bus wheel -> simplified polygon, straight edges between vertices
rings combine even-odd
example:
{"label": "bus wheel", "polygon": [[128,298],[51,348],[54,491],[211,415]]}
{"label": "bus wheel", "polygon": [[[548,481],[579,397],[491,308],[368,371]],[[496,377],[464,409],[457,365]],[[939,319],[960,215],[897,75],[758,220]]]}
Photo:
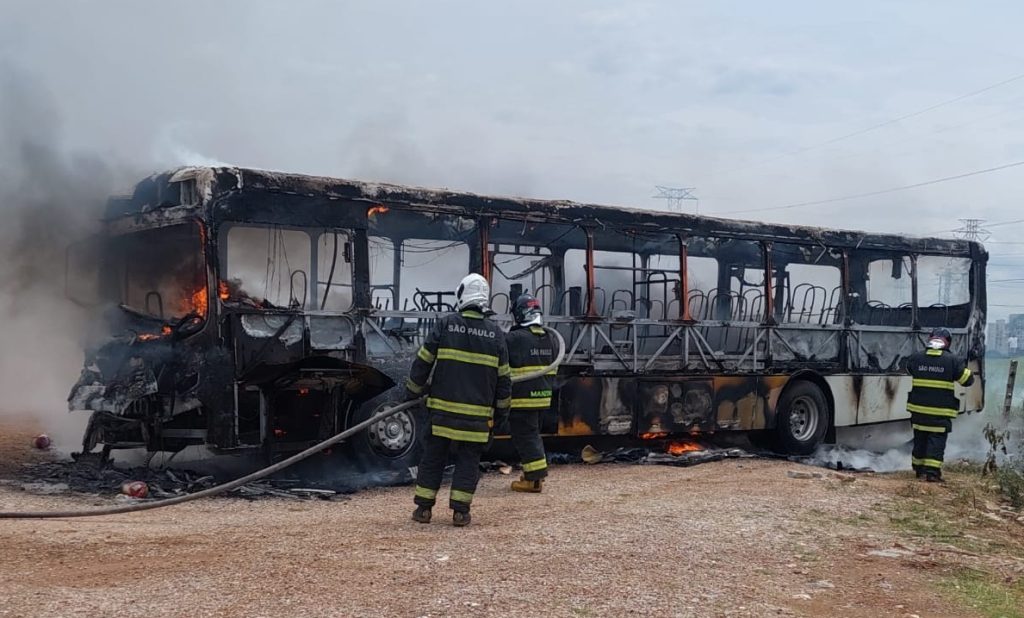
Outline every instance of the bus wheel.
{"label": "bus wheel", "polygon": [[783,394],[778,405],[775,434],[777,448],[783,453],[795,455],[810,455],[824,439],[829,426],[829,407],[827,398],[818,386],[810,381],[800,380],[790,385]]}
{"label": "bus wheel", "polygon": [[[377,469],[405,469],[416,464],[419,458],[422,445],[421,437],[423,420],[416,408],[402,411],[371,425],[351,438],[350,445],[351,451],[362,467],[368,470]],[[353,414],[350,425],[354,425],[376,414],[385,408],[400,403],[399,399],[383,396],[364,404]]]}

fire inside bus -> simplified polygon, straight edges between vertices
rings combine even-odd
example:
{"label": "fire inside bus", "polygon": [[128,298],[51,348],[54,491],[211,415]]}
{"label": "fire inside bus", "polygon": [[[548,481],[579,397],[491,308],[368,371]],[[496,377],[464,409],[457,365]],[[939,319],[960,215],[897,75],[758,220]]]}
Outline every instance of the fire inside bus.
{"label": "fire inside bus", "polygon": [[[841,427],[904,420],[910,378],[901,371],[902,360],[923,346],[929,328],[943,325],[953,332],[952,350],[983,376],[986,253],[980,243],[756,223],[572,203],[496,197],[232,168],[187,168],[144,179],[129,198],[111,198],[98,251],[100,297],[117,308],[107,313],[115,337],[87,353],[86,366],[70,397],[70,409],[92,412],[83,446],[171,451],[202,444],[222,453],[261,449],[269,454],[297,451],[346,428],[398,399],[412,359],[435,318],[453,310],[455,284],[468,272],[479,272],[491,281],[493,318],[508,326],[510,307],[521,292],[540,298],[547,325],[560,330],[568,349],[542,429],[547,437],[618,436],[635,440],[745,430],[755,441],[785,453],[808,454]],[[423,422],[416,414],[400,413],[371,427],[346,447],[356,456],[404,467],[414,461]],[[965,412],[982,409],[984,388],[981,380],[958,393]],[[69,271],[88,262],[69,253]]]}

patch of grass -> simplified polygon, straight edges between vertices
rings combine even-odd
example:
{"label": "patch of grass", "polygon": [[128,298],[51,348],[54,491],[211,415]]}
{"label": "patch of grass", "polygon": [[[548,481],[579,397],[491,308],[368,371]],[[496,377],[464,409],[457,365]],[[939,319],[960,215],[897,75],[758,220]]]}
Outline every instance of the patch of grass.
{"label": "patch of grass", "polygon": [[1010,502],[1013,507],[1017,509],[1024,509],[1024,471],[1013,468],[1005,467],[1001,467],[996,470],[995,477],[997,483],[1002,493]]}
{"label": "patch of grass", "polygon": [[985,573],[971,569],[961,569],[950,579],[946,588],[960,602],[978,611],[984,616],[991,618],[1024,618],[1024,585],[1020,582],[1012,584],[1004,583]]}
{"label": "patch of grass", "polygon": [[966,537],[963,532],[964,526],[963,521],[957,521],[950,515],[954,515],[938,504],[926,504],[919,501],[899,501],[890,505],[886,510],[889,522],[895,529],[914,537],[949,544],[964,550],[974,552],[985,551],[987,544],[980,540]]}
{"label": "patch of grass", "polygon": [[841,518],[840,522],[853,526],[862,526],[874,524],[877,522],[876,518],[865,512],[862,512],[852,516]]}

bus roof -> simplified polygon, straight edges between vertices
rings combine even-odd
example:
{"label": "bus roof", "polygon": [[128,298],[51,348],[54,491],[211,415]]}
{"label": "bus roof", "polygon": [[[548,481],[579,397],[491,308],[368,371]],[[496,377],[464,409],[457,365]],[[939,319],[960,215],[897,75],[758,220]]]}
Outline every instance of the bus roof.
{"label": "bus roof", "polygon": [[979,257],[987,255],[981,243],[965,240],[907,236],[733,219],[623,207],[589,204],[568,201],[480,195],[468,192],[341,179],[236,167],[186,167],[151,176],[137,184],[131,198],[111,198],[106,215],[107,220],[163,209],[187,207],[194,215],[209,219],[213,210],[204,207],[222,200],[246,200],[261,194],[289,194],[316,200],[350,200],[378,204],[411,206],[421,210],[475,217],[488,215],[543,222],[616,226],[665,232],[820,244],[840,248],[870,248]]}

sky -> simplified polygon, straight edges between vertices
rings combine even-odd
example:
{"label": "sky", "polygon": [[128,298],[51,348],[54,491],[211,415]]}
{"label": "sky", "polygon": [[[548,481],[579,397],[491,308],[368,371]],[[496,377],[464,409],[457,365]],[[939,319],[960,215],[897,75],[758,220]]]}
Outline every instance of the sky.
{"label": "sky", "polygon": [[[843,3],[813,1],[717,2],[560,0],[556,2],[393,1],[195,2],[0,0],[0,107],[8,131],[37,132],[62,152],[99,158],[143,175],[176,165],[220,163],[501,194],[663,209],[654,186],[692,187],[699,200],[684,207],[706,214],[920,235],[948,235],[965,216],[997,223],[1024,218],[1018,202],[1024,165],[900,192],[792,208],[777,207],[869,193],[1024,161],[1024,50],[1017,44],[1024,6],[1016,2],[882,1]],[[1018,278],[1024,263],[1024,223],[991,226],[990,319],[1024,311],[1024,284],[999,281]]]}

